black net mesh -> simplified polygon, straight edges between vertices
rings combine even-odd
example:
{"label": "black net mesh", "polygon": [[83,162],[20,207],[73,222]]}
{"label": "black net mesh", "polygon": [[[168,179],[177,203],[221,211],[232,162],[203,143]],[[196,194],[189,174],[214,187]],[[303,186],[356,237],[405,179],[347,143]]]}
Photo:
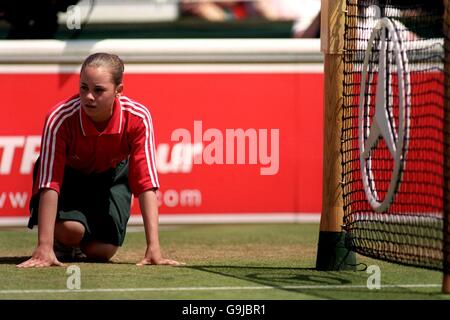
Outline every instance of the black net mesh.
{"label": "black net mesh", "polygon": [[413,1],[347,0],[347,11],[345,21],[344,52],[344,85],[342,145],[343,174],[344,226],[349,235],[352,250],[367,256],[398,263],[439,270],[443,270],[444,146],[444,32],[443,23],[444,9],[443,2],[429,0]]}

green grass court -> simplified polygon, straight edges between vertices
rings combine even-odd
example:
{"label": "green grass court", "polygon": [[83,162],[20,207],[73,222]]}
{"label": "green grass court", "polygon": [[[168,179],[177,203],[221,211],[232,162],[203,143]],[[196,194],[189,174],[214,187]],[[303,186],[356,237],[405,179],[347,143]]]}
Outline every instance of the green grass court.
{"label": "green grass court", "polygon": [[268,300],[367,299],[450,300],[450,296],[440,294],[442,275],[438,272],[397,265],[367,258],[357,255],[357,262],[369,265],[378,265],[381,270],[381,289],[369,290],[366,286],[369,275],[360,264],[358,271],[320,272],[314,270],[319,230],[319,224],[243,224],[239,225],[200,225],[160,226],[160,240],[164,256],[186,262],[186,266],[180,267],[154,266],[139,267],[134,264],[143,256],[145,248],[145,236],[142,228],[130,228],[124,244],[111,263],[66,263],[67,266],[74,264],[81,268],[81,290],[69,290],[66,286],[68,276],[64,267],[57,267],[41,269],[17,269],[15,265],[30,256],[36,244],[37,232],[25,229],[0,229],[0,299],[152,299],[177,300],[181,299],[216,300],[223,299],[244,300],[249,299]]}

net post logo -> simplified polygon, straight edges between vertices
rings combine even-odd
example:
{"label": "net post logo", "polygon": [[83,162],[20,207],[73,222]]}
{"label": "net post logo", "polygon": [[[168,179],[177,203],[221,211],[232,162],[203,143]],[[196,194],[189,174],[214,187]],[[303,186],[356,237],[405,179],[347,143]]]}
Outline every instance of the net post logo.
{"label": "net post logo", "polygon": [[[360,165],[364,189],[368,200],[372,208],[377,212],[384,212],[389,208],[398,189],[401,179],[401,175],[405,162],[408,145],[410,98],[410,77],[406,52],[403,48],[401,36],[397,30],[396,21],[385,17],[378,20],[372,31],[365,53],[362,71],[359,105],[358,133],[359,137]],[[394,163],[389,185],[383,199],[379,197],[376,184],[376,177],[373,170],[376,165],[373,155],[378,148],[380,140],[384,140],[386,146]],[[376,81],[375,110],[373,108],[372,96],[374,93],[371,84]],[[394,94],[398,96],[398,105],[394,98]],[[378,55],[378,64],[373,63]],[[372,50],[377,51],[372,57]]]}

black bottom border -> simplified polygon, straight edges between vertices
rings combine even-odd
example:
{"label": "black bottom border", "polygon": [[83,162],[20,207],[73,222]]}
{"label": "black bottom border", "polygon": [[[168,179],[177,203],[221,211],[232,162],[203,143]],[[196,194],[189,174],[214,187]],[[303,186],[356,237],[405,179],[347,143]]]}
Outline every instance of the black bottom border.
{"label": "black bottom border", "polygon": [[447,314],[450,309],[450,296],[448,300],[346,300],[314,300],[310,301],[288,300],[136,300],[0,300],[0,308],[2,314],[19,315],[23,317],[44,315],[59,319],[76,318],[91,318],[97,316],[101,319],[106,317],[114,319],[119,318],[126,319],[137,316],[147,319],[158,319],[152,316],[161,315],[166,319],[285,319],[310,319],[318,317],[362,317],[366,319],[381,319],[397,315],[401,318],[418,317],[422,318],[440,314]]}

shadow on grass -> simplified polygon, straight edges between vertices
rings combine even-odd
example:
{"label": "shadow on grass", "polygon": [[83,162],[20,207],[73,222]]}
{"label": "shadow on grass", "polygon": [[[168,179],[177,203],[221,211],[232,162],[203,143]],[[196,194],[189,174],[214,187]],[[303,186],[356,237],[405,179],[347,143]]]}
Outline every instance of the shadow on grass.
{"label": "shadow on grass", "polygon": [[[185,266],[195,270],[238,279],[248,281],[260,285],[272,287],[276,289],[296,293],[306,294],[315,299],[354,299],[358,300],[379,299],[384,300],[411,299],[442,299],[439,288],[431,288],[432,292],[424,292],[423,289],[408,287],[385,287],[379,290],[371,290],[366,287],[367,280],[370,275],[362,271],[318,271],[314,268],[267,267],[261,266]],[[396,285],[393,283],[382,282],[382,286]]]}
{"label": "shadow on grass", "polygon": [[[21,263],[31,258],[31,256],[9,256],[7,257],[0,257],[0,265],[16,265]],[[65,263],[86,263],[103,265],[108,264],[116,264],[115,262],[111,261],[106,261],[108,262],[103,261],[93,260],[89,260],[85,258],[75,258],[71,259],[59,259],[60,262]],[[130,265],[132,264],[130,263],[126,263]]]}
{"label": "shadow on grass", "polygon": [[0,257],[0,265],[4,265],[2,264],[8,265],[6,264],[16,265],[21,263],[29,259],[31,257],[29,256],[10,256],[6,257]]}

